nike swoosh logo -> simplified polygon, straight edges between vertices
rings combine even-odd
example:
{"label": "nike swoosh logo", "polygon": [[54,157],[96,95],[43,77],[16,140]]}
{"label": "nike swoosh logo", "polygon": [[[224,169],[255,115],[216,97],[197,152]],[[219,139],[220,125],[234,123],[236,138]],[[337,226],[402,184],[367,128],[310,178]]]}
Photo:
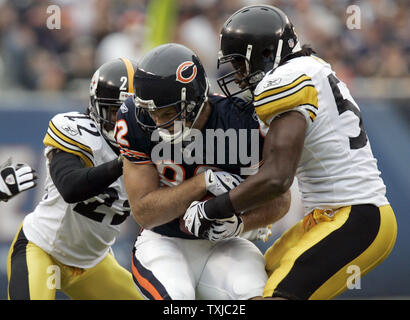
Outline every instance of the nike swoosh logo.
{"label": "nike swoosh logo", "polygon": [[210,182],[208,183],[213,183],[212,176],[212,174],[210,174],[209,177],[208,181]]}

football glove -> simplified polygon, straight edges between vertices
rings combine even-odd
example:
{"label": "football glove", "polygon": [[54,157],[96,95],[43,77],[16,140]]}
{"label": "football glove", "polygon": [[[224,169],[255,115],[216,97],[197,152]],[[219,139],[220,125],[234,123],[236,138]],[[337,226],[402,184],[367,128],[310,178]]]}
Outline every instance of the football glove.
{"label": "football glove", "polygon": [[35,170],[26,164],[20,163],[13,165],[12,166],[10,158],[0,169],[0,201],[7,201],[19,193],[35,187],[37,184],[37,176]]}
{"label": "football glove", "polygon": [[272,230],[271,232],[272,226],[273,225],[267,225],[269,226],[259,228],[242,233],[241,236],[242,237],[251,241],[257,240],[261,240],[265,242],[267,242],[271,235],[272,235]]}
{"label": "football glove", "polygon": [[244,226],[242,219],[240,216],[235,215],[230,218],[222,220],[217,220],[211,224],[210,228],[206,235],[208,240],[215,242],[222,240],[231,238],[236,237],[242,234]]}
{"label": "football glove", "polygon": [[205,179],[206,187],[207,191],[215,196],[218,196],[229,191],[237,186],[244,180],[239,175],[233,174],[223,171],[217,171],[215,172],[208,168],[205,173]]}
{"label": "football glove", "polygon": [[241,218],[234,214],[223,218],[211,218],[207,215],[204,207],[207,201],[200,202],[198,201],[193,201],[187,210],[183,218],[186,230],[198,238],[205,239],[212,241],[218,241],[237,236],[243,231],[243,222]]}

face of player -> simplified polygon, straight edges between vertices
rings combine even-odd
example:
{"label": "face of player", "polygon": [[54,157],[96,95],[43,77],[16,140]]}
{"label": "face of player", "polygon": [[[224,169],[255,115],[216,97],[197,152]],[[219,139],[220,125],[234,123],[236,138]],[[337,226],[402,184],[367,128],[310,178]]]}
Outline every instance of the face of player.
{"label": "face of player", "polygon": [[[177,109],[174,107],[169,107],[167,108],[160,109],[153,111],[149,111],[149,114],[152,119],[157,126],[159,126],[163,125],[168,122],[170,122],[169,126],[165,126],[164,128],[169,131],[170,135],[174,133],[174,121],[176,121],[180,120],[178,114]],[[186,125],[189,125],[188,121]]]}
{"label": "face of player", "polygon": [[242,89],[244,89],[247,85],[246,78],[248,74],[248,73],[246,69],[246,64],[245,59],[241,59],[237,58],[233,60],[232,59],[231,63],[234,69],[237,71],[235,76],[235,80],[234,82]]}
{"label": "face of player", "polygon": [[105,107],[102,112],[104,113],[103,116],[107,121],[105,121],[103,125],[105,130],[108,132],[113,131],[115,126],[117,116],[118,106],[108,106],[110,107]]}

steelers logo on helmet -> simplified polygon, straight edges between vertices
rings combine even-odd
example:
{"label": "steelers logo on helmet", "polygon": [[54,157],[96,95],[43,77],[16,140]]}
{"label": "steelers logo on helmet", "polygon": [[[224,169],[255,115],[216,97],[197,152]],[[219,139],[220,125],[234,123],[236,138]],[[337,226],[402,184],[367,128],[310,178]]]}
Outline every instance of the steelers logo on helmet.
{"label": "steelers logo on helmet", "polygon": [[90,96],[94,96],[96,95],[96,91],[98,86],[99,76],[99,70],[97,70],[94,74],[91,80],[90,85],[90,93],[89,91]]}

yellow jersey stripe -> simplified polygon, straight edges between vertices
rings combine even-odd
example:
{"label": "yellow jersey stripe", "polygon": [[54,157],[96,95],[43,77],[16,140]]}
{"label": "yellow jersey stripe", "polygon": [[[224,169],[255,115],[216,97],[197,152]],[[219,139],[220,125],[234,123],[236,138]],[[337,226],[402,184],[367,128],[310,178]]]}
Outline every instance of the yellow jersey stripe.
{"label": "yellow jersey stripe", "polygon": [[49,122],[49,127],[55,135],[59,137],[61,139],[69,144],[70,144],[74,145],[83,150],[91,154],[93,153],[91,149],[87,146],[80,143],[68,137],[63,133],[56,128],[52,121]]}
{"label": "yellow jersey stripe", "polygon": [[312,121],[314,121],[316,117],[316,114],[309,110],[307,110],[309,114]]}
{"label": "yellow jersey stripe", "polygon": [[265,91],[258,95],[256,95],[254,100],[257,101],[267,97],[282,93],[295,87],[301,83],[305,81],[308,81],[312,79],[306,75],[302,75],[299,77],[291,83],[280,87],[276,87],[270,90]]}
{"label": "yellow jersey stripe", "polygon": [[269,119],[276,115],[285,111],[290,110],[301,105],[309,104],[317,108],[318,106],[317,89],[312,85],[306,85],[297,91],[287,96],[274,100],[268,102],[255,107],[256,112],[259,118],[265,123]]}
{"label": "yellow jersey stripe", "polygon": [[132,64],[129,59],[123,58],[121,58],[121,59],[124,63],[126,67],[128,78],[128,92],[133,93],[134,93],[133,81],[134,75],[134,69]]}
{"label": "yellow jersey stripe", "polygon": [[62,145],[54,139],[47,133],[43,141],[44,145],[49,146],[51,146],[72,154],[79,156],[84,162],[86,166],[87,167],[93,167],[93,162],[83,153],[79,151],[73,150],[69,148]]}

